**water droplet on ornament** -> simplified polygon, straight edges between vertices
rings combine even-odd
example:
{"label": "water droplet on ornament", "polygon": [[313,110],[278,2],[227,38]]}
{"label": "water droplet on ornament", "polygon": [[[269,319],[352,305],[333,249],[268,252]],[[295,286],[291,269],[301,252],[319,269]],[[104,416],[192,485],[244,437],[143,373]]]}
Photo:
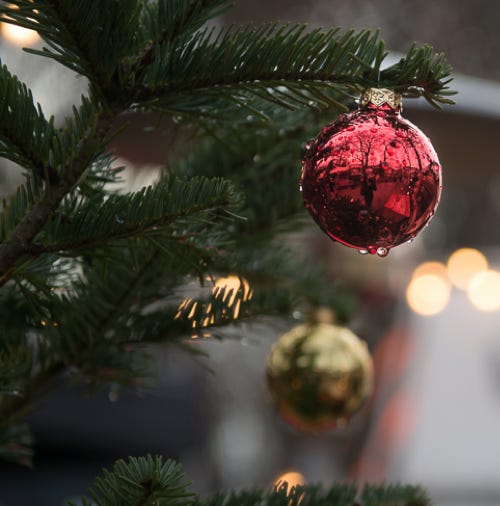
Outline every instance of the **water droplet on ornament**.
{"label": "water droplet on ornament", "polygon": [[366,249],[359,249],[358,252],[359,253],[362,255],[364,255],[368,254],[368,250]]}
{"label": "water droplet on ornament", "polygon": [[261,160],[261,156],[259,154],[255,154],[253,158],[253,162],[257,163]]}
{"label": "water droplet on ornament", "polygon": [[379,247],[376,252],[379,257],[386,257],[389,253],[389,249],[384,247]]}
{"label": "water droplet on ornament", "polygon": [[355,126],[351,125],[349,125],[346,129],[346,130],[351,131],[353,131],[355,128]]}
{"label": "water droplet on ornament", "polygon": [[377,248],[374,246],[369,246],[368,249],[368,253],[372,255],[375,255],[377,252]]}

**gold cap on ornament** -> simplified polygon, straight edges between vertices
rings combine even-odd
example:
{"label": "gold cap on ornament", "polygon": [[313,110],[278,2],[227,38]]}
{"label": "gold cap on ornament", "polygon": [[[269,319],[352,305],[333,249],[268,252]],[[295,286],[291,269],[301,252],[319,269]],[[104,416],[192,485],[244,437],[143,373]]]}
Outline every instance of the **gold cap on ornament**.
{"label": "gold cap on ornament", "polygon": [[384,104],[390,105],[389,106],[394,109],[400,109],[402,105],[402,95],[392,90],[384,88],[369,88],[364,90],[360,98],[360,105],[363,106],[367,105],[368,103],[372,103],[376,106],[381,106]]}

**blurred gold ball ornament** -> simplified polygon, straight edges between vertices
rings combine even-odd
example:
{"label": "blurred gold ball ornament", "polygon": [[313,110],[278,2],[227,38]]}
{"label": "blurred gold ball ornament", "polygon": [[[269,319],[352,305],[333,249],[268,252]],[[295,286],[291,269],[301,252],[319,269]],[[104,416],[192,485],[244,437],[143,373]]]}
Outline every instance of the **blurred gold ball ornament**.
{"label": "blurred gold ball ornament", "polygon": [[281,336],[273,347],[267,361],[267,382],[272,397],[283,419],[297,429],[310,432],[324,431],[345,425],[351,416],[356,412],[371,393],[373,388],[373,363],[365,342],[361,341],[354,333],[345,327],[326,323],[315,323],[297,326]]}

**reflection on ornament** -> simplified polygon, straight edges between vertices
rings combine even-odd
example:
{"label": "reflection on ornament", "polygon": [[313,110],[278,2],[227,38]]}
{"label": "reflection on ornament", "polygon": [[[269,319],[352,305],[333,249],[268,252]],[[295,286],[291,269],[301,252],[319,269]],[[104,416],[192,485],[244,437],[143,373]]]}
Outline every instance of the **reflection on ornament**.
{"label": "reflection on ornament", "polygon": [[451,291],[451,286],[448,280],[436,274],[424,274],[417,277],[413,277],[407,288],[406,295],[407,302],[410,308],[416,313],[425,316],[430,316],[435,315],[443,311],[449,303]]}
{"label": "reflection on ornament", "polygon": [[325,127],[308,146],[302,164],[301,187],[305,205],[322,230],[332,239],[361,252],[386,256],[391,248],[411,240],[428,224],[436,209],[441,193],[441,170],[437,156],[429,140],[418,128],[400,115],[401,96],[389,90],[370,90],[362,97],[362,108],[347,115],[342,115],[333,123]]}
{"label": "reflection on ornament", "polygon": [[[22,46],[32,46],[36,44],[40,39],[39,34],[34,30],[29,29],[25,28],[9,23],[2,21],[0,26],[2,35],[5,39],[11,43]],[[14,9],[18,9],[18,5],[10,4],[7,8]]]}
{"label": "reflection on ornament", "polygon": [[485,270],[476,274],[471,280],[468,286],[467,294],[472,304],[481,311],[490,312],[500,310],[500,273],[492,270]]}
{"label": "reflection on ornament", "polygon": [[316,432],[344,426],[352,415],[358,410],[365,399],[371,394],[373,381],[373,366],[366,344],[347,328],[324,323],[299,325],[281,336],[272,349],[267,362],[267,380],[270,392],[282,416],[286,421],[299,430]]}
{"label": "reflection on ornament", "polygon": [[[192,322],[192,328],[197,331],[193,333],[192,338],[206,337],[210,337],[210,333],[206,332],[199,333],[197,329],[204,329],[216,323],[216,310],[221,313],[217,316],[227,319],[236,320],[239,316],[242,302],[250,301],[253,296],[253,292],[248,282],[245,278],[235,275],[230,276],[218,279],[211,290],[210,300],[205,303],[192,298],[187,298],[182,301],[178,308],[174,319],[186,318]],[[219,306],[222,301],[223,305],[222,308]]]}
{"label": "reflection on ornament", "polygon": [[476,249],[470,248],[462,248],[455,251],[449,258],[447,263],[448,273],[451,282],[458,288],[463,290],[467,290],[471,281],[476,274],[480,272],[488,269],[488,263],[484,255]]}

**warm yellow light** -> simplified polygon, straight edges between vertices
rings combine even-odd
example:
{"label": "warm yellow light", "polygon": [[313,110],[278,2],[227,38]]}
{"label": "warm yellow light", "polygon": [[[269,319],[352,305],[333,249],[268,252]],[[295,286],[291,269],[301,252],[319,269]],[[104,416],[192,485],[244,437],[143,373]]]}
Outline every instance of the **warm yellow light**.
{"label": "warm yellow light", "polygon": [[[227,276],[229,277],[220,278],[216,281],[212,290],[213,295],[217,297],[222,289],[224,292],[222,299],[230,307],[232,307],[235,301],[238,291],[242,290],[241,299],[243,302],[251,299],[253,294],[248,281],[244,278],[234,275]],[[237,301],[237,305],[239,305],[239,301]]]}
{"label": "warm yellow light", "polygon": [[449,280],[457,287],[463,290],[467,290],[470,282],[475,275],[480,272],[488,269],[488,263],[484,255],[478,250],[471,248],[461,248],[456,251],[449,257],[447,265]]}
{"label": "warm yellow light", "polygon": [[21,27],[8,23],[2,22],[1,27],[1,31],[4,38],[11,43],[18,45],[25,46],[30,46],[34,45],[38,42],[40,38],[37,32],[33,30]]}
{"label": "warm yellow light", "polygon": [[[218,279],[211,290],[211,294],[214,299],[218,299],[225,303],[227,307],[222,309],[222,316],[228,318],[237,319],[240,313],[241,307],[241,303],[249,300],[253,297],[253,292],[248,281],[244,278],[236,275],[230,275],[230,276]],[[180,304],[174,319],[186,318],[192,321],[192,327],[195,332],[191,337],[195,338],[201,337],[196,329],[209,327],[215,324],[215,316],[212,301],[205,304],[197,301],[192,298],[186,298]],[[209,334],[205,332],[201,336],[206,338]]]}
{"label": "warm yellow light", "polygon": [[480,310],[488,312],[495,311],[500,309],[500,272],[489,270],[484,270],[484,271],[477,273],[470,282],[467,293],[470,300],[473,305]]}
{"label": "warm yellow light", "polygon": [[[31,46],[36,44],[40,39],[39,34],[34,30],[29,29],[25,28],[9,23],[1,22],[1,32],[4,38],[8,41],[14,44],[24,46]],[[8,8],[14,9],[18,9],[17,5],[10,4]]]}
{"label": "warm yellow light", "polygon": [[413,273],[413,278],[420,277],[424,275],[430,274],[442,277],[446,279],[447,277],[447,271],[446,267],[443,263],[435,261],[429,261],[423,263],[416,267]]}
{"label": "warm yellow light", "polygon": [[451,286],[447,279],[435,274],[425,274],[418,277],[414,277],[409,284],[407,288],[406,295],[407,302],[409,306],[415,313],[426,316],[429,316],[437,314],[444,310],[448,303],[450,298]]}
{"label": "warm yellow light", "polygon": [[278,487],[285,482],[288,483],[288,492],[293,486],[305,485],[306,483],[305,477],[299,472],[294,471],[290,471],[284,473],[277,478],[274,483],[275,487]]}

